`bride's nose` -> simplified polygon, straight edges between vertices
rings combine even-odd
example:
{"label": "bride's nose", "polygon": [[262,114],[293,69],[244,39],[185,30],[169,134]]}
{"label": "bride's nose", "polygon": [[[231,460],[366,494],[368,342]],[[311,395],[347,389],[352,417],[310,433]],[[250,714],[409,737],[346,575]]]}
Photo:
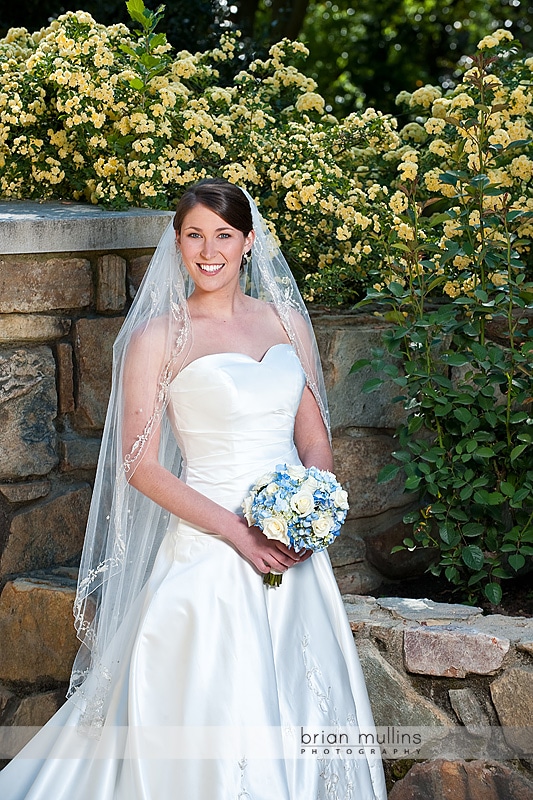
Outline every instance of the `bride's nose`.
{"label": "bride's nose", "polygon": [[215,242],[211,239],[205,238],[203,241],[201,255],[207,259],[208,259],[214,256],[216,252]]}

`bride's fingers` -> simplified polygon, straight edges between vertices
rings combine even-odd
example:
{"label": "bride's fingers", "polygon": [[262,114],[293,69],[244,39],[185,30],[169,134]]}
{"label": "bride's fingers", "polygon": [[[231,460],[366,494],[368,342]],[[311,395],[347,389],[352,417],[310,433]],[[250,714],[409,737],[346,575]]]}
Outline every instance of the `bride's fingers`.
{"label": "bride's fingers", "polygon": [[292,549],[288,548],[282,543],[275,541],[275,546],[278,551],[288,557],[292,563],[298,563],[306,559],[312,555],[312,550],[302,550],[298,552]]}

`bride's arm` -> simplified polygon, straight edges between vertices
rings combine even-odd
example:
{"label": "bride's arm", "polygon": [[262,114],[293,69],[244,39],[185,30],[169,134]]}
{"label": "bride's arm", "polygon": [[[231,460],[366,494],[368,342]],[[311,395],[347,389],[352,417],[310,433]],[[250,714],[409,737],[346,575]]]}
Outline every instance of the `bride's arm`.
{"label": "bride's arm", "polygon": [[[257,528],[249,528],[245,520],[189,486],[159,463],[160,430],[158,428],[150,437],[130,479],[131,485],[168,511],[187,522],[226,539],[249,561],[261,572],[268,572],[271,568],[282,571],[301,559],[299,555],[269,540]],[[123,380],[124,406],[122,439],[124,455],[131,452],[133,445],[145,431],[156,402],[160,378],[166,358],[165,345],[167,338],[164,320],[150,323],[153,329],[148,332],[144,330],[132,338],[126,361]]]}
{"label": "bride's arm", "polygon": [[305,387],[295,421],[294,438],[300,459],[305,467],[315,466],[320,469],[333,471],[333,456],[328,434],[317,403],[310,389]]}

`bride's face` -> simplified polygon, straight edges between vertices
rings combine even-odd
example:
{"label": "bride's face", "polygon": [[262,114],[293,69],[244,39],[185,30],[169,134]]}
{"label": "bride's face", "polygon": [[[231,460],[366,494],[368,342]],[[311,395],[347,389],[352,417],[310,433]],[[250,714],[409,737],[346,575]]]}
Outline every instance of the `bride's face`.
{"label": "bride's face", "polygon": [[232,227],[213,211],[202,205],[198,204],[185,215],[181,229],[176,236],[185,266],[197,287],[207,291],[213,291],[237,282],[243,255],[251,248],[254,237],[253,231],[247,237],[239,230]]}

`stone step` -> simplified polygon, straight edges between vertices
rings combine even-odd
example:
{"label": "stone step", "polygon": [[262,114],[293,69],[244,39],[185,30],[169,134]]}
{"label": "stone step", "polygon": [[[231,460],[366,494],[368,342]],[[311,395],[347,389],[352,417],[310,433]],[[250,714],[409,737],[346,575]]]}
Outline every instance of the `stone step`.
{"label": "stone step", "polygon": [[50,570],[23,575],[6,583],[0,596],[0,681],[10,686],[19,686],[23,684],[36,684],[47,687],[63,684],[69,680],[72,663],[79,645],[74,629],[72,612],[76,589],[77,569],[59,567]]}

